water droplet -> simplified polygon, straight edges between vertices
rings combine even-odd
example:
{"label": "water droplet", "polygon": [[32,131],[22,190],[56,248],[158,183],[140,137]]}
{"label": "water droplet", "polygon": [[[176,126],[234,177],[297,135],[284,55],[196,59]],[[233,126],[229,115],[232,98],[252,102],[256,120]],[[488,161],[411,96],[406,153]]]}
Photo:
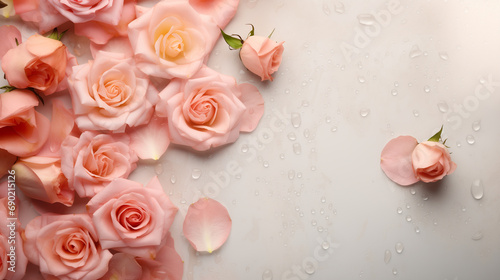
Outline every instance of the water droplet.
{"label": "water droplet", "polygon": [[182,204],[186,204],[187,202],[185,199],[181,199],[180,202]]}
{"label": "water droplet", "polygon": [[324,1],[323,6],[322,8],[325,15],[329,16],[331,13],[330,7],[328,5],[326,1],[325,3]]}
{"label": "water droplet", "polygon": [[429,93],[431,90],[430,86],[426,85],[424,87],[424,92]]}
{"label": "water droplet", "polygon": [[297,172],[297,176],[296,174],[297,178],[302,178],[302,172]]}
{"label": "water droplet", "polygon": [[305,129],[303,133],[303,134],[305,138],[309,138],[310,137],[310,133],[309,129]]}
{"label": "water droplet", "polygon": [[393,96],[397,96],[398,94],[398,93],[397,89],[393,89],[392,88],[391,93]]}
{"label": "water droplet", "polygon": [[418,226],[415,227],[415,231],[418,235],[420,232],[420,230]]}
{"label": "water droplet", "polygon": [[445,52],[439,52],[439,57],[444,60],[448,60],[449,57],[447,53]]}
{"label": "water droplet", "polygon": [[484,194],[484,187],[482,181],[483,180],[477,179],[475,180],[474,180],[471,186],[471,193],[474,199],[479,200],[483,198]]}
{"label": "water droplet", "polygon": [[156,165],[154,169],[156,174],[159,175],[163,173],[163,165],[160,163]]}
{"label": "water droplet", "polygon": [[407,222],[411,222],[412,220],[412,218],[409,214],[407,217],[406,215],[406,220]]}
{"label": "water droplet", "polygon": [[416,192],[414,188],[411,188],[410,191],[411,194],[414,195],[416,194]]}
{"label": "water droplet", "polygon": [[200,169],[194,168],[196,169],[192,169],[192,174],[191,174],[193,179],[197,180],[198,179],[201,177],[202,171]]}
{"label": "water droplet", "polygon": [[290,89],[286,88],[288,89],[285,89],[285,94],[289,94],[290,93]]}
{"label": "water droplet", "polygon": [[397,213],[400,214],[402,214],[403,213],[403,209],[400,207],[397,208]]}
{"label": "water droplet", "polygon": [[263,164],[264,167],[267,168],[269,167],[269,162],[268,161],[264,161]]}
{"label": "water droplet", "polygon": [[174,184],[176,183],[176,176],[175,175],[171,175],[170,180],[171,183]]}
{"label": "water droplet", "polygon": [[323,232],[324,230],[325,229],[321,226],[318,226],[317,231],[319,232]]}
{"label": "water droplet", "polygon": [[364,108],[360,110],[360,115],[363,117],[367,117],[369,114],[370,113],[370,109]]}
{"label": "water droplet", "polygon": [[330,132],[336,132],[337,131],[337,127],[336,126],[332,126],[330,130],[332,131]]}
{"label": "water droplet", "polygon": [[341,2],[337,2],[334,4],[334,8],[335,12],[340,13],[338,14],[343,14],[345,11],[345,7],[343,3]]}
{"label": "water droplet", "polygon": [[361,14],[357,17],[360,24],[369,26],[373,25],[376,21],[373,15],[371,14]]}
{"label": "water droplet", "polygon": [[313,215],[317,212],[313,209],[311,211],[312,216]]}
{"label": "water droplet", "polygon": [[320,214],[323,215],[324,215],[325,212],[323,208],[320,209]]}
{"label": "water droplet", "polygon": [[476,232],[475,234],[473,234],[471,238],[473,239],[471,240],[477,241],[481,240],[483,237],[483,232],[481,231]]}
{"label": "water droplet", "polygon": [[396,80],[394,83],[395,88],[396,87],[400,86],[399,85],[399,84]]}
{"label": "water droplet", "polygon": [[330,116],[326,116],[328,117],[325,117],[325,122],[327,123],[331,123],[332,120]]}
{"label": "water droplet", "polygon": [[481,122],[479,121],[475,121],[472,123],[472,127],[473,131],[477,131],[476,132],[480,130],[481,126]]}
{"label": "water droplet", "polygon": [[295,178],[295,171],[294,170],[290,170],[288,173],[288,177],[291,181],[292,180]]}
{"label": "water droplet", "polygon": [[311,262],[307,262],[305,266],[304,265],[304,270],[307,274],[311,275],[315,273],[315,265]]}
{"label": "water droplet", "polygon": [[413,45],[409,53],[409,57],[411,58],[415,58],[422,55],[422,51],[420,49],[418,45]]}
{"label": "water droplet", "polygon": [[417,110],[413,110],[413,113],[414,117],[419,117],[419,111]]}
{"label": "water droplet", "polygon": [[301,107],[308,107],[309,106],[309,102],[307,100],[303,100],[301,105],[303,106]]}
{"label": "water droplet", "polygon": [[270,270],[268,269],[264,271],[262,275],[262,280],[272,280],[273,278],[273,272]]}
{"label": "water droplet", "polygon": [[468,135],[466,138],[467,143],[471,145],[473,145],[475,143],[475,139],[473,135]]}
{"label": "water droplet", "polygon": [[249,148],[247,144],[243,144],[241,147],[241,151],[244,153],[248,152]]}
{"label": "water droplet", "polygon": [[330,247],[330,243],[326,241],[323,241],[321,245],[321,246],[324,250],[328,250]]}
{"label": "water droplet", "polygon": [[409,204],[406,204],[406,208],[409,209],[411,208]]}
{"label": "water droplet", "polygon": [[448,112],[449,108],[448,104],[444,101],[439,101],[441,102],[438,102],[437,106],[440,112],[444,113]]}
{"label": "water droplet", "polygon": [[298,113],[292,113],[291,116],[291,122],[293,126],[293,127],[297,128],[300,127],[301,123],[301,115]]}
{"label": "water droplet", "polygon": [[366,80],[363,76],[359,76],[358,79],[358,80],[360,83],[364,83]]}
{"label": "water droplet", "polygon": [[392,270],[393,275],[397,275],[398,273],[399,272],[395,269]]}
{"label": "water droplet", "polygon": [[384,261],[387,265],[390,261],[392,256],[392,254],[390,250],[386,250],[384,254]]}
{"label": "water droplet", "polygon": [[401,254],[402,253],[404,249],[404,245],[400,242],[399,242],[395,244],[395,249],[398,254]]}
{"label": "water droplet", "polygon": [[324,197],[321,197],[321,203],[325,203],[326,201],[326,197],[322,196]]}
{"label": "water droplet", "polygon": [[259,191],[255,191],[255,196],[259,196]]}
{"label": "water droplet", "polygon": [[293,152],[297,155],[301,154],[301,147],[300,143],[294,143],[293,146]]}
{"label": "water droplet", "polygon": [[316,220],[312,220],[311,223],[312,226],[316,226],[317,225],[317,221]]}
{"label": "water droplet", "polygon": [[295,134],[294,132],[290,132],[288,135],[288,139],[292,141],[295,141],[297,139]]}

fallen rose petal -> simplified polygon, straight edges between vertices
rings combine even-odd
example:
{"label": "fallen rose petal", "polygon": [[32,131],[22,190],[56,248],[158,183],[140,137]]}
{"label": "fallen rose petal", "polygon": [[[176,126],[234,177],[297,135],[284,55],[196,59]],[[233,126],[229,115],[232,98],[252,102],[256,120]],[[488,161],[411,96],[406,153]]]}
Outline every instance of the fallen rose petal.
{"label": "fallen rose petal", "polygon": [[130,147],[135,151],[139,158],[144,159],[151,159],[158,160],[165,152],[170,144],[170,140],[168,130],[167,119],[163,118],[153,117],[149,124],[137,128],[133,128],[128,131],[131,139]]}
{"label": "fallen rose petal", "polygon": [[142,267],[138,263],[133,256],[123,253],[115,253],[111,259],[108,265],[108,272],[99,280],[113,280],[117,279],[124,280],[141,280],[142,274]]}
{"label": "fallen rose petal", "polygon": [[218,202],[209,198],[202,198],[189,206],[183,225],[183,233],[195,250],[200,251],[205,251],[211,253],[216,250],[225,243],[231,230],[232,221],[226,208]]}
{"label": "fallen rose petal", "polygon": [[157,255],[155,260],[140,258],[137,259],[142,266],[143,270],[143,279],[159,279],[178,280],[182,280],[183,272],[183,262],[181,258],[175,249],[174,245],[174,241],[169,232],[166,238],[166,243],[160,250]]}
{"label": "fallen rose petal", "polygon": [[239,98],[245,106],[246,110],[242,117],[240,131],[246,132],[250,132],[254,130],[257,126],[260,120],[264,113],[264,100],[261,95],[259,91],[256,87],[248,83],[244,83],[237,86],[241,90],[241,95]]}
{"label": "fallen rose petal", "polygon": [[400,185],[405,186],[413,184],[419,181],[414,174],[412,163],[412,153],[414,149],[418,144],[417,140],[411,136],[400,136],[393,139],[388,142],[382,151],[380,164],[383,171],[391,180]]}
{"label": "fallen rose petal", "polygon": [[[2,25],[4,26],[0,26],[0,33],[2,37],[2,39],[0,42],[0,59],[3,57],[8,50],[17,46],[17,43],[21,45],[22,39],[20,31],[14,26],[12,25]],[[16,44],[16,40],[17,38],[17,42]]]}

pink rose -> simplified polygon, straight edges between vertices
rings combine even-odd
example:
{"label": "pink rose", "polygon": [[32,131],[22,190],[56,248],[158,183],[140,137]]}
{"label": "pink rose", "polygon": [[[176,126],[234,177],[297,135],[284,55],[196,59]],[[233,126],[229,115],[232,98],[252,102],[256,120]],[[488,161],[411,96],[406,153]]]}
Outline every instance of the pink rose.
{"label": "pink rose", "polygon": [[124,179],[117,179],[112,182],[104,189],[93,197],[87,204],[87,208],[95,224],[102,248],[107,249],[114,249],[139,257],[155,259],[157,253],[164,243],[170,227],[173,222],[177,209],[172,203],[164,192],[156,176],[145,188],[139,183]]}
{"label": "pink rose", "polygon": [[74,190],[69,188],[67,179],[63,174],[61,168],[61,158],[53,157],[33,156],[35,157],[22,158],[17,161],[12,168],[16,171],[16,185],[28,197],[50,203],[54,203],[58,202],[70,207],[74,200]]}
{"label": "pink rose", "polygon": [[33,93],[27,90],[15,90],[0,94],[0,148],[5,150],[10,154],[23,157],[31,156],[38,153],[48,139],[50,123],[46,117],[34,110],[34,107],[38,105],[39,101]]}
{"label": "pink rose", "polygon": [[25,252],[30,262],[39,266],[41,272],[45,279],[56,279],[68,280],[81,279],[90,280],[97,279],[105,274],[108,268],[108,263],[113,255],[107,250],[103,250],[98,241],[96,230],[89,215],[85,214],[71,214],[65,215],[45,214],[35,218],[27,224],[25,231]]}
{"label": "pink rose", "polygon": [[1,65],[7,80],[11,86],[22,89],[29,88],[33,88],[47,95],[63,90],[68,86],[62,81],[65,81],[67,67],[75,63],[74,57],[69,54],[65,46],[59,41],[36,34],[29,37],[27,41],[22,43],[18,46],[11,49],[3,56]]}
{"label": "pink rose", "polygon": [[70,136],[62,143],[62,161],[61,166],[63,173],[69,181],[69,185],[73,187],[80,197],[92,197],[112,181],[117,178],[127,178],[130,173],[137,167],[136,163],[138,159],[134,151],[129,148],[130,138],[126,135],[118,135],[98,134],[88,131],[81,134],[80,139]]}
{"label": "pink rose", "polygon": [[129,36],[138,66],[146,74],[158,77],[167,78],[177,77],[182,78],[188,78],[192,76],[199,70],[210,53],[219,35],[219,30],[213,22],[206,20],[193,8],[184,1],[160,1],[153,7],[129,24]]}
{"label": "pink rose", "polygon": [[264,110],[264,102],[257,88],[249,84],[237,84],[234,78],[220,74],[204,66],[193,78],[188,80],[174,79],[168,85],[160,94],[160,101],[156,107],[157,114],[161,117],[168,117],[170,137],[173,143],[186,145],[200,151],[219,146],[236,141],[240,131],[248,132],[254,130],[263,114]]}
{"label": "pink rose", "polygon": [[240,57],[245,67],[253,73],[261,77],[261,81],[268,80],[273,80],[272,74],[278,70],[282,59],[282,54],[284,50],[283,43],[285,42],[278,43],[266,37],[256,36],[249,36],[244,42],[240,52]]}
{"label": "pink rose", "polygon": [[16,161],[17,160],[17,156],[15,156],[9,153],[5,150],[4,149],[0,149],[0,158],[2,159],[0,162],[0,178],[1,178],[8,173],[12,166]]}
{"label": "pink rose", "polygon": [[121,54],[98,52],[94,61],[90,61],[86,64],[73,67],[73,72],[69,78],[70,90],[73,103],[73,107],[76,117],[75,121],[81,130],[112,130],[116,132],[123,132],[127,126],[132,127],[148,123],[153,113],[153,106],[158,98],[156,89],[150,85],[148,77],[137,69],[132,58],[128,58]]}
{"label": "pink rose", "polygon": [[[8,202],[16,200],[9,200],[7,197],[0,199],[0,220],[4,221],[4,225],[0,226],[0,279],[18,280],[23,279],[28,261],[23,249],[24,247],[24,242],[20,235],[21,227],[20,223],[14,220],[8,220],[8,218],[16,218],[9,214],[13,206]],[[7,181],[4,186],[3,184],[1,189],[4,189],[7,195]],[[11,248],[15,244],[15,251],[11,251]],[[16,243],[12,243],[14,239]]]}
{"label": "pink rose", "polygon": [[414,173],[416,178],[424,182],[434,182],[440,180],[445,176],[454,172],[456,168],[456,163],[453,162],[447,149],[444,145],[438,142],[430,141],[424,141],[426,142],[419,143],[412,152],[412,161]]}
{"label": "pink rose", "polygon": [[234,16],[238,8],[239,0],[188,0],[190,5],[192,6],[200,13],[211,17],[212,19],[220,28],[224,28]]}

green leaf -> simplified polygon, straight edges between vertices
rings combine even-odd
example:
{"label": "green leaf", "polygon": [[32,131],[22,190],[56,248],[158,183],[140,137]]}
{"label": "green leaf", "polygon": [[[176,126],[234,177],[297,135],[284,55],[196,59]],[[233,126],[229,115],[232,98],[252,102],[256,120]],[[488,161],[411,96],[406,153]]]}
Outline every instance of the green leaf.
{"label": "green leaf", "polygon": [[17,88],[9,85],[7,85],[5,86],[0,87],[0,89],[4,90],[4,92],[10,92],[16,89]]}
{"label": "green leaf", "polygon": [[275,30],[274,28],[271,33],[268,37],[268,38],[272,38],[271,37],[273,34]]}
{"label": "green leaf", "polygon": [[57,28],[52,29],[54,30],[46,37],[48,38],[56,40],[61,41],[62,38],[67,31],[67,30],[64,31],[60,33],[58,32]]}
{"label": "green leaf", "polygon": [[240,49],[242,46],[243,45],[243,41],[239,35],[235,35],[239,37],[234,37],[227,34],[221,29],[220,30],[222,35],[226,43],[233,49]]}
{"label": "green leaf", "polygon": [[252,28],[247,37],[247,38],[251,36],[254,36],[254,28],[253,24],[247,24],[250,25]]}
{"label": "green leaf", "polygon": [[439,142],[441,138],[441,135],[443,130],[443,126],[441,126],[441,129],[434,135],[430,138],[429,137],[428,141]]}
{"label": "green leaf", "polygon": [[0,2],[0,9],[9,6],[7,4],[1,1]]}

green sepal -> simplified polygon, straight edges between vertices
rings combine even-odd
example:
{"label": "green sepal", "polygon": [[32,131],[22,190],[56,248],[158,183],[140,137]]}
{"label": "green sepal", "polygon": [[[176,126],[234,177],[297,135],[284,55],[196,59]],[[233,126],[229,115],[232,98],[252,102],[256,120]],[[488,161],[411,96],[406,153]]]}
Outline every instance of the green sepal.
{"label": "green sepal", "polygon": [[428,141],[439,142],[441,138],[441,135],[443,130],[443,126],[441,126],[441,129],[434,135],[430,138],[429,137]]}
{"label": "green sepal", "polygon": [[[34,88],[33,88],[30,87],[25,89],[33,92],[33,93],[42,104],[43,105],[45,105],[43,98],[40,95]],[[15,87],[10,85],[8,85],[0,87],[1,90],[4,90],[4,93],[13,91],[14,90],[19,89]]]}
{"label": "green sepal", "polygon": [[46,37],[48,38],[56,40],[61,41],[62,38],[67,31],[67,30],[64,31],[60,33],[58,32],[57,28],[52,29],[54,30]]}
{"label": "green sepal", "polygon": [[19,46],[19,42],[17,38],[15,38],[16,47],[17,46]]}
{"label": "green sepal", "polygon": [[273,34],[275,30],[275,28],[274,28],[268,37],[270,39]]}
{"label": "green sepal", "polygon": [[7,4],[1,1],[0,2],[0,9],[9,6]]}
{"label": "green sepal", "polygon": [[227,34],[221,29],[220,30],[222,35],[225,41],[229,46],[230,48],[235,49],[239,49],[243,46],[243,42],[244,42],[239,35],[235,35],[238,37],[234,37]]}
{"label": "green sepal", "polygon": [[10,92],[18,88],[9,85],[5,85],[5,86],[0,87],[0,89],[4,90],[4,92]]}
{"label": "green sepal", "polygon": [[247,24],[250,25],[252,28],[247,37],[247,38],[251,36],[254,36],[254,32],[255,28],[254,28],[253,24]]}

